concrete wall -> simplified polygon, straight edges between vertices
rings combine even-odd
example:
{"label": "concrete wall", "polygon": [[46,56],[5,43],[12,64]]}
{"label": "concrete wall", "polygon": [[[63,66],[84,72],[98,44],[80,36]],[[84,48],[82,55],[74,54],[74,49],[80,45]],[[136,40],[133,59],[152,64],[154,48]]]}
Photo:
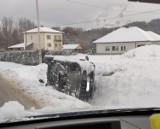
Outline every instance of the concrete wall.
{"label": "concrete wall", "polygon": [[[97,43],[96,46],[96,53],[99,54],[122,54],[129,50],[136,48],[140,46],[147,45],[151,44],[151,42],[129,42],[125,43]],[[113,46],[118,47],[118,50],[113,50],[112,46],[113,48]],[[107,52],[106,48],[110,48],[109,49]]]}

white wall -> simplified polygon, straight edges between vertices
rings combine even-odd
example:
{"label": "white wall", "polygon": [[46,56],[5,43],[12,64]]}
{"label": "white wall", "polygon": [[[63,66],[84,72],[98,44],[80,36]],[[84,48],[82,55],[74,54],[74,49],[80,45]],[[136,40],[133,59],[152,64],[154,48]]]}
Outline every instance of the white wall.
{"label": "white wall", "polygon": [[[54,51],[61,51],[62,49],[63,43],[62,34],[50,33],[40,33],[40,35],[41,49],[42,49]],[[28,33],[26,34],[24,34],[24,42],[26,42],[26,36],[27,34],[27,44],[32,43],[33,43],[33,50],[35,50],[40,49],[40,47],[38,37],[38,33]],[[62,40],[61,42],[55,42],[54,39],[54,35],[60,35]],[[51,39],[47,39],[47,35],[50,35],[51,37]],[[47,44],[50,43],[51,45],[51,47],[48,47]],[[57,44],[57,47],[55,47],[55,44]]]}
{"label": "white wall", "polygon": [[[45,49],[48,50],[61,51],[62,51],[63,45],[63,43],[62,34],[57,34],[59,33],[56,34],[57,33],[52,34],[54,33],[45,33]],[[62,37],[61,38],[61,42],[56,42],[54,39],[55,34],[57,37],[58,36]],[[47,35],[51,35],[51,39],[47,39]],[[51,47],[46,46],[48,45],[46,44],[51,43]],[[57,44],[57,45],[56,46],[56,44]]]}
{"label": "white wall", "polygon": [[40,33],[40,43],[39,42],[39,38],[37,33],[30,33],[28,34],[29,33],[25,34],[24,35],[24,41],[26,44],[26,35],[27,35],[27,44],[32,43],[33,43],[33,50],[37,50],[40,49],[40,44],[41,42],[41,49],[45,49],[44,40],[44,33]]}
{"label": "white wall", "polygon": [[[127,42],[129,43],[100,43],[102,44],[98,43],[96,45],[96,53],[99,54],[122,54],[129,50],[133,49],[139,46],[140,45],[144,45],[151,44],[151,42],[129,42],[131,43]],[[112,48],[113,46],[117,46],[119,49],[120,50],[113,51]],[[109,47],[110,49],[110,51],[106,51],[106,47]],[[121,50],[121,47],[125,48],[124,47],[124,45],[126,49],[125,50]]]}

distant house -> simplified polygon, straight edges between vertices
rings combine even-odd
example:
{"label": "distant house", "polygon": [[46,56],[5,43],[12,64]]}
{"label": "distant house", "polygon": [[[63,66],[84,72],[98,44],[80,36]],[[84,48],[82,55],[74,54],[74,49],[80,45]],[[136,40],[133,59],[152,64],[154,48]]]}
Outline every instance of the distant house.
{"label": "distant house", "polygon": [[[39,41],[38,30],[37,28],[24,32],[24,43],[17,44],[13,46],[7,47],[10,49],[14,50],[21,49],[19,50],[25,49],[25,45],[27,50],[29,49],[30,50],[39,50],[40,48],[45,50],[56,51],[62,51],[63,45],[63,43],[62,32],[55,30],[45,27],[40,27],[40,44]],[[23,48],[18,48],[21,47]]]}
{"label": "distant house", "polygon": [[64,44],[63,47],[63,51],[68,53],[73,52],[83,53],[83,49],[84,50],[82,46],[79,44]]}
{"label": "distant house", "polygon": [[7,48],[10,50],[20,51],[21,49],[21,51],[26,49],[25,48],[25,46],[27,50],[31,50],[33,47],[33,43],[32,43],[25,45],[25,43],[21,43],[19,44],[13,45]]}
{"label": "distant house", "polygon": [[160,36],[157,34],[153,32],[149,31],[145,31],[137,27],[132,27],[128,28],[122,28],[115,30],[117,31],[112,32],[101,38],[93,42],[94,46],[95,44],[96,53],[99,54],[122,54],[127,51],[131,49],[133,49],[141,46],[153,44],[160,44]]}

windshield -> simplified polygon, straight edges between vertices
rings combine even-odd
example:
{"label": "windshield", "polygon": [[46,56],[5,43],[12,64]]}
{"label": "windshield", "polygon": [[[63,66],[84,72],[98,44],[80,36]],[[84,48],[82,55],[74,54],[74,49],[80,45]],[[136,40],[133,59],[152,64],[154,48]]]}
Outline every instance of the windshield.
{"label": "windshield", "polygon": [[160,87],[160,14],[160,4],[154,3],[150,0],[142,2],[123,0],[41,0],[1,0],[0,5],[0,122],[19,120],[23,120],[26,116],[36,116],[44,114],[64,113],[74,111],[81,111],[101,109],[116,109],[135,108],[160,107],[158,100]]}

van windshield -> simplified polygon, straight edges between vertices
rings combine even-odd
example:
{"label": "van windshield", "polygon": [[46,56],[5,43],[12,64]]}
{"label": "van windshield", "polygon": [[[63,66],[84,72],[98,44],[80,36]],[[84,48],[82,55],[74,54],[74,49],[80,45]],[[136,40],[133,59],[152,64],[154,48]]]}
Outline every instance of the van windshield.
{"label": "van windshield", "polygon": [[21,120],[29,116],[36,116],[44,114],[64,113],[72,111],[100,109],[118,109],[135,108],[160,107],[158,102],[160,86],[160,11],[160,2],[155,0],[64,0],[1,0],[0,3],[0,123],[8,121]]}

